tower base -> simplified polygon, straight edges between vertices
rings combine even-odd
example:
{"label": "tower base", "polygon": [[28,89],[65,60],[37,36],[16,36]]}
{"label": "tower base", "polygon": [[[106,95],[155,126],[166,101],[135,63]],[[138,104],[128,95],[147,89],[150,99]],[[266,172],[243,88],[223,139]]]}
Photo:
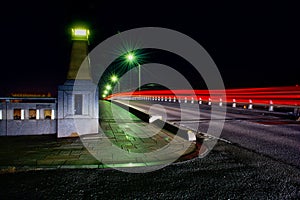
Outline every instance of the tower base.
{"label": "tower base", "polygon": [[98,115],[99,111],[98,98],[98,87],[92,81],[88,80],[67,80],[64,85],[59,86],[58,91],[58,121],[57,136],[58,138],[65,137],[70,137],[83,135],[88,134],[98,133]]}

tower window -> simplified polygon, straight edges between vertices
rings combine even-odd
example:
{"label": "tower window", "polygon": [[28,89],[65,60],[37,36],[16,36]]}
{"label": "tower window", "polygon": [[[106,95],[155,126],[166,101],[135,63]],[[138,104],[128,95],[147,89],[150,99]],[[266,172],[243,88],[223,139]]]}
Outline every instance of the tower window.
{"label": "tower window", "polygon": [[74,97],[74,105],[75,115],[82,115],[82,110],[83,100],[83,96],[80,94],[76,94]]}

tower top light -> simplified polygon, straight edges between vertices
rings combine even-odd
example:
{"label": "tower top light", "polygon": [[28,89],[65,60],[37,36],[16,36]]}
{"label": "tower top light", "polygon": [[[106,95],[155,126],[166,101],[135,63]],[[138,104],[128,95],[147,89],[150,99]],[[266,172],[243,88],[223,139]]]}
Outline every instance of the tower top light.
{"label": "tower top light", "polygon": [[72,28],[72,40],[86,40],[87,42],[90,33],[88,29],[80,28]]}

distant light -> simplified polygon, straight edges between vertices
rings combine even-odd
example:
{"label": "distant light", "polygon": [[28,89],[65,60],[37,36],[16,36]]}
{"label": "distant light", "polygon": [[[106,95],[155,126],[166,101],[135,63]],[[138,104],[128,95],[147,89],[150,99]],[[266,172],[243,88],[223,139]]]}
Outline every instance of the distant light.
{"label": "distant light", "polygon": [[103,93],[106,95],[107,93],[108,95],[108,91],[106,89]]}
{"label": "distant light", "polygon": [[106,85],[105,89],[106,87],[106,90],[111,90],[112,89],[111,85]]}
{"label": "distant light", "polygon": [[111,77],[111,81],[113,82],[117,82],[118,81],[118,77],[114,75]]}
{"label": "distant light", "polygon": [[101,96],[104,98],[107,96],[104,94]]}

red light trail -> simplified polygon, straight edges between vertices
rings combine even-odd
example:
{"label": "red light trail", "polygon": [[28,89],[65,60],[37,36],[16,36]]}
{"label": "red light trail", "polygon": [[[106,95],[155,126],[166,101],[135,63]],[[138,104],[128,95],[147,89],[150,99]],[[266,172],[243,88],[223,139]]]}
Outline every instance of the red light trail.
{"label": "red light trail", "polygon": [[105,99],[127,98],[138,97],[153,98],[158,99],[177,99],[182,101],[186,100],[191,101],[192,99],[196,101],[204,101],[219,102],[230,103],[237,102],[235,103],[254,104],[266,105],[274,104],[272,105],[295,106],[300,106],[300,87],[296,85],[296,86],[267,87],[261,88],[242,88],[236,89],[214,90],[151,90],[141,91],[127,92],[117,93],[109,96]]}

